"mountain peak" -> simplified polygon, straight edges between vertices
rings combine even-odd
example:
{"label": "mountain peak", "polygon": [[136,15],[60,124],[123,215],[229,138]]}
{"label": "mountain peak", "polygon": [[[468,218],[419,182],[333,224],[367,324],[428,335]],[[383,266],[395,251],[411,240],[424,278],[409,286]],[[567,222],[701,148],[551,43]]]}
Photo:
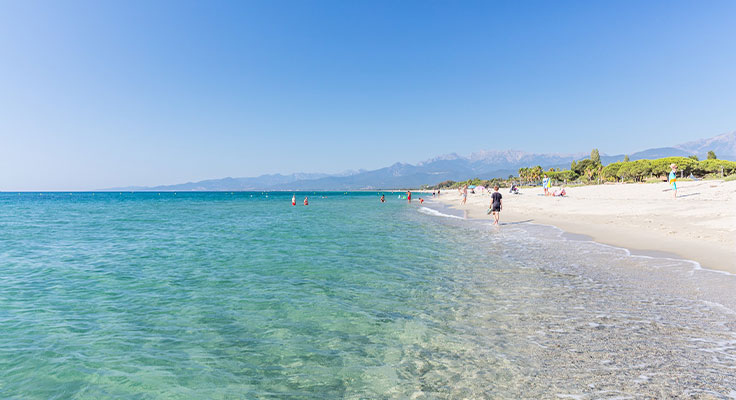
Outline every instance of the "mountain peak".
{"label": "mountain peak", "polygon": [[456,153],[447,153],[449,154],[445,154],[428,159],[417,164],[417,166],[421,166],[429,164],[440,161],[451,161],[459,159],[460,159],[464,158]]}
{"label": "mountain peak", "polygon": [[736,130],[713,137],[688,142],[675,146],[675,148],[703,157],[711,150],[715,152],[718,158],[736,158]]}
{"label": "mountain peak", "polygon": [[474,162],[480,161],[489,162],[500,162],[504,161],[509,162],[517,162],[527,154],[529,154],[525,152],[516,150],[481,150],[470,154],[469,159]]}

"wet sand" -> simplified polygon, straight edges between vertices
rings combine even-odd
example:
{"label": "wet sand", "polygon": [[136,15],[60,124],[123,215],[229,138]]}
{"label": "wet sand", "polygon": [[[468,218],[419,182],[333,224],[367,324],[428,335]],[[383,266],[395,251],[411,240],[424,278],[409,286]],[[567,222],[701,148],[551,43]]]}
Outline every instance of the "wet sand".
{"label": "wet sand", "polygon": [[[677,256],[696,261],[706,268],[736,273],[736,181],[699,181],[695,182],[678,182],[678,198],[674,199],[667,183],[649,184],[612,184],[567,188],[567,197],[544,197],[542,188],[522,189],[520,195],[508,194],[508,188],[501,188],[504,204],[500,224],[536,223],[556,226],[571,234],[584,235],[598,242],[629,249],[637,254],[652,255]],[[467,204],[461,205],[458,191],[443,191],[439,201],[464,212],[468,219],[492,219],[486,213],[490,200],[490,193],[469,194]]]}

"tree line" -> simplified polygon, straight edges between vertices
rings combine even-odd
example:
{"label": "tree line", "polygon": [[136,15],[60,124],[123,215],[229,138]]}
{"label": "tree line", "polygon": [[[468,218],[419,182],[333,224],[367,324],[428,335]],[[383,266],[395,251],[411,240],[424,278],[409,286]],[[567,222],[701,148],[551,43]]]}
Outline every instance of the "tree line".
{"label": "tree line", "polygon": [[697,177],[714,176],[724,176],[736,173],[736,162],[718,159],[713,151],[708,151],[706,160],[699,160],[697,156],[683,157],[668,157],[656,159],[645,159],[630,161],[627,154],[623,161],[611,163],[603,167],[598,149],[593,149],[589,158],[572,162],[570,168],[563,170],[551,168],[545,171],[541,166],[525,167],[518,169],[518,177],[510,176],[506,179],[497,178],[486,180],[476,178],[463,181],[445,181],[433,186],[424,186],[429,189],[440,189],[457,188],[471,185],[491,187],[495,184],[506,185],[511,181],[519,180],[526,183],[539,182],[545,175],[555,181],[567,183],[576,182],[586,183],[623,182],[640,182],[650,178],[656,178],[665,179],[670,171],[670,165],[674,163],[678,166],[678,172],[681,178],[692,175]]}
{"label": "tree line", "polygon": [[683,157],[667,157],[656,159],[645,159],[630,161],[627,155],[623,161],[613,163],[603,166],[597,149],[593,149],[590,158],[572,162],[569,170],[557,170],[541,171],[542,167],[520,168],[519,173],[520,179],[527,181],[537,181],[544,175],[557,181],[566,182],[580,181],[588,183],[595,182],[600,183],[604,182],[629,181],[640,182],[650,178],[660,178],[665,179],[670,171],[670,164],[677,164],[680,177],[691,176],[702,177],[710,175],[718,175],[723,176],[736,173],[736,162],[725,160],[718,160],[714,152],[709,150],[706,160],[699,161],[697,156]]}

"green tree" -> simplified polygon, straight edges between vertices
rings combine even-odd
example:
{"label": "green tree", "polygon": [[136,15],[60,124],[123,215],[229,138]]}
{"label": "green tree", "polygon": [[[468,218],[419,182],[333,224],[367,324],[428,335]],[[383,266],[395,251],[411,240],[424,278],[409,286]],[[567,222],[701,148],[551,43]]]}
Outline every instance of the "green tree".
{"label": "green tree", "polygon": [[696,166],[695,165],[693,169],[693,173],[700,176],[708,174],[720,174],[722,169],[724,174],[728,175],[736,172],[736,162],[732,161],[725,160],[711,159],[706,159],[698,162]]}
{"label": "green tree", "polygon": [[707,154],[707,159],[709,160],[713,160],[717,159],[715,152],[713,150],[709,150]]}
{"label": "green tree", "polygon": [[679,171],[684,175],[688,175],[692,172],[694,167],[698,164],[698,162],[686,157],[666,157],[658,159],[651,160],[652,174],[656,176],[666,176],[670,171],[670,165],[674,163],[677,165]]}
{"label": "green tree", "polygon": [[625,155],[623,162],[629,162],[630,160],[629,155]]}
{"label": "green tree", "polygon": [[453,186],[456,182],[451,180],[447,180],[437,184],[436,187],[441,189],[442,188],[448,188]]}
{"label": "green tree", "polygon": [[596,164],[601,164],[599,150],[594,148],[594,150],[593,148],[590,155],[590,159]]}
{"label": "green tree", "polygon": [[652,166],[650,160],[639,160],[632,162],[628,163],[631,167],[629,172],[632,178],[637,181],[642,181],[645,177],[650,175],[652,171]]}
{"label": "green tree", "polygon": [[542,167],[538,165],[538,166],[533,167],[531,171],[531,177],[533,180],[537,180],[541,179],[544,173],[544,171]]}
{"label": "green tree", "polygon": [[624,181],[631,178],[631,174],[630,173],[632,165],[631,161],[630,162],[622,163],[616,172],[617,176],[623,181]]}
{"label": "green tree", "polygon": [[518,175],[521,181],[526,181],[528,180],[528,172],[529,168],[525,167],[523,167],[518,170]]}
{"label": "green tree", "polygon": [[601,174],[604,180],[618,180],[619,176],[619,170],[623,164],[622,162],[615,162],[617,163],[612,163],[608,165],[602,169]]}
{"label": "green tree", "polygon": [[691,155],[687,158],[691,159],[695,161],[699,161],[698,157],[696,156],[698,155]]}
{"label": "green tree", "polygon": [[593,177],[595,176],[596,170],[595,168],[589,167],[591,168],[586,168],[584,172],[588,182],[592,181]]}
{"label": "green tree", "polygon": [[617,173],[619,177],[623,180],[628,180],[641,181],[645,177],[651,174],[652,168],[650,160],[643,159],[645,160],[639,160],[623,163],[621,163],[618,169]]}
{"label": "green tree", "polygon": [[593,169],[597,168],[597,164],[595,164],[592,160],[588,159],[584,159],[576,163],[573,168],[571,168],[576,174],[580,176],[584,176],[585,174],[585,170],[588,169]]}

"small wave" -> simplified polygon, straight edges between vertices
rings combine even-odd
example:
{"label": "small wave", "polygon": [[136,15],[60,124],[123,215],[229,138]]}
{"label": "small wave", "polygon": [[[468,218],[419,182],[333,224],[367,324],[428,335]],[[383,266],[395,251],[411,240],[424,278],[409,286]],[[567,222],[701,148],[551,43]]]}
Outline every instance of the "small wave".
{"label": "small wave", "polygon": [[599,246],[604,247],[621,250],[629,257],[657,260],[663,260],[681,262],[691,264],[693,268],[690,274],[692,275],[697,271],[721,274],[723,275],[736,277],[736,273],[704,267],[697,261],[682,257],[669,257],[662,255],[657,255],[635,254],[629,249],[625,247],[598,242],[592,238],[580,239],[571,239],[564,236],[567,232],[560,228],[554,225],[538,223],[528,223],[531,225],[543,226],[553,228],[556,232],[558,238],[567,241],[573,241],[593,243]]}
{"label": "small wave", "polygon": [[463,220],[464,218],[458,216],[446,214],[440,212],[436,210],[425,207],[421,207],[417,210],[421,213],[428,215],[442,217],[459,219]]}

